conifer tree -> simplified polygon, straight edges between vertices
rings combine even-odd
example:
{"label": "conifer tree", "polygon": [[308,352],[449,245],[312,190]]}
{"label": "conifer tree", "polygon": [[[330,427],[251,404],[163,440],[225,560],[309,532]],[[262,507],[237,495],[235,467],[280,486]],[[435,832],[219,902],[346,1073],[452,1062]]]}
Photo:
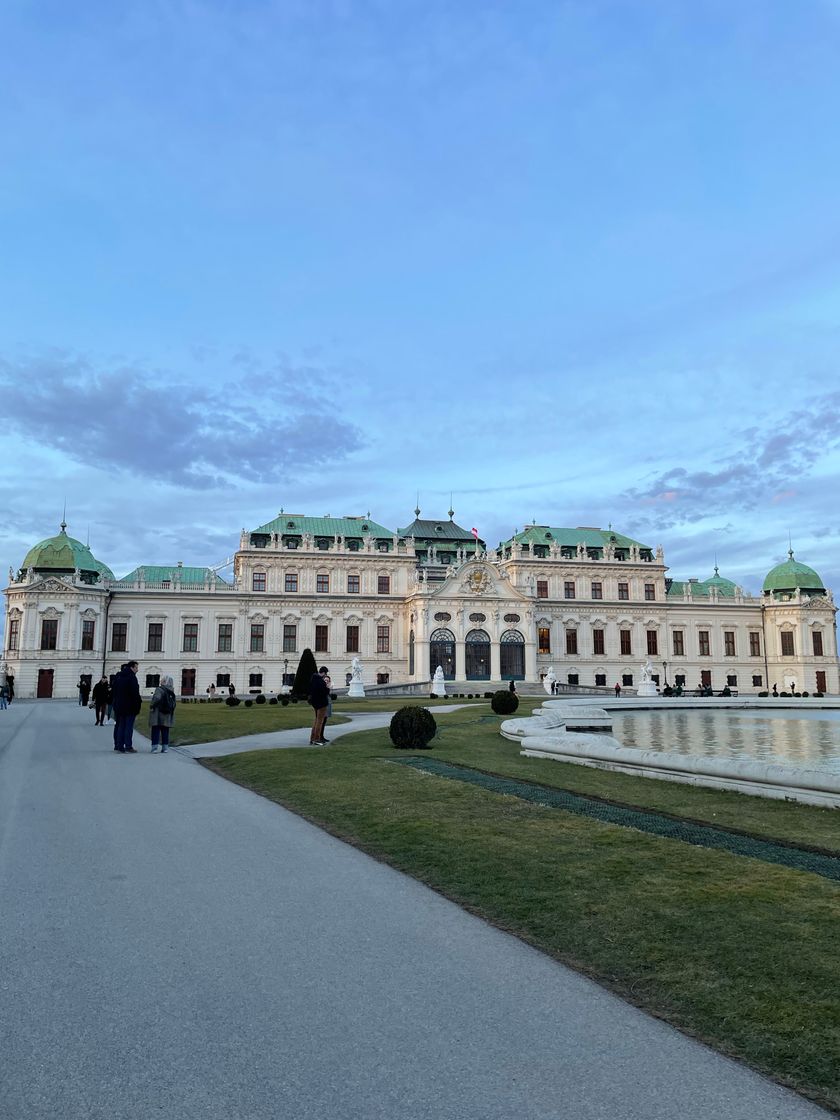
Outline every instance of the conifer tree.
{"label": "conifer tree", "polygon": [[302,653],[292,688],[292,695],[301,699],[308,699],[309,689],[311,678],[317,671],[317,664],[311,648],[305,648]]}

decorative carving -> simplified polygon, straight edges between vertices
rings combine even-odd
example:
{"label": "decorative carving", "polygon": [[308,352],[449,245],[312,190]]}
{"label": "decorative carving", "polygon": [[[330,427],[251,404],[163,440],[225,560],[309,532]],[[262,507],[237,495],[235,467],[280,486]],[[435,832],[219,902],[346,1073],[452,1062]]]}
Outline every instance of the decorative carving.
{"label": "decorative carving", "polygon": [[434,620],[440,622],[446,622],[451,621],[451,615],[449,612],[441,611],[434,614]]}
{"label": "decorative carving", "polygon": [[513,613],[509,613],[504,615],[504,621],[507,623],[517,623],[521,621],[520,615]]}
{"label": "decorative carving", "polygon": [[476,623],[482,623],[486,621],[486,615],[482,613],[476,612],[469,615],[469,621]]}
{"label": "decorative carving", "polygon": [[483,569],[476,569],[468,575],[466,583],[468,590],[474,594],[479,595],[486,593],[490,586],[490,578],[487,572]]}

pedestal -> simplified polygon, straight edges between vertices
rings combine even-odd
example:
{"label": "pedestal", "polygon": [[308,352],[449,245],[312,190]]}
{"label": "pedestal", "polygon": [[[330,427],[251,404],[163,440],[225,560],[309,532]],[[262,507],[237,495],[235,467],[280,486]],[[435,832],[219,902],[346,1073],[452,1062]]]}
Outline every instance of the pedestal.
{"label": "pedestal", "polygon": [[656,684],[652,681],[644,681],[637,686],[637,696],[642,697],[654,697],[658,695]]}
{"label": "pedestal", "polygon": [[365,698],[366,694],[365,693],[363,684],[361,680],[352,680],[349,686],[348,692],[347,694],[349,698]]}

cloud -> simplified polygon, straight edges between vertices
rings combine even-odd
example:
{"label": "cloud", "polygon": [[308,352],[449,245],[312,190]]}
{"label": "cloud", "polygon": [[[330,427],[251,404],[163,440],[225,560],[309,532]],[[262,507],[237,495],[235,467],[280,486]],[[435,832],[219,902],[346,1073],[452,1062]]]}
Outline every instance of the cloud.
{"label": "cloud", "polygon": [[192,383],[169,373],[128,363],[104,369],[77,355],[58,353],[34,359],[0,362],[0,390],[8,428],[30,441],[106,472],[125,472],[195,490],[245,483],[288,482],[316,468],[341,461],[363,446],[359,429],[334,415],[325,388],[331,383],[327,372],[313,367],[296,368],[285,359],[246,383],[233,378],[229,384],[218,387]]}

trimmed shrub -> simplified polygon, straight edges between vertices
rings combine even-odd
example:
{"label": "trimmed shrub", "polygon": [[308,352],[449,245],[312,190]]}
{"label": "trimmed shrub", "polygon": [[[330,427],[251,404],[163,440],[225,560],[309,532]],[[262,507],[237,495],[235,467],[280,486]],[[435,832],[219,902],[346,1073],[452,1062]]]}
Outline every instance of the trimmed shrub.
{"label": "trimmed shrub", "polygon": [[766,690],[762,691],[759,691],[757,695],[760,697],[768,697],[770,693]]}
{"label": "trimmed shrub", "polygon": [[779,695],[783,697],[789,697],[791,694],[785,691],[782,691]]}
{"label": "trimmed shrub", "polygon": [[284,706],[288,706],[289,704],[289,697],[287,696],[283,696],[280,700],[281,705]]}
{"label": "trimmed shrub", "polygon": [[810,693],[807,691],[803,691],[801,694],[802,697],[809,697]]}
{"label": "trimmed shrub", "polygon": [[240,705],[240,699],[235,696],[229,696],[225,701],[226,705],[233,707]]}
{"label": "trimmed shrub", "polygon": [[268,702],[272,705],[277,705],[278,701],[276,697],[271,697]]}
{"label": "trimmed shrub", "polygon": [[814,697],[821,698],[824,696],[824,693],[820,691],[815,691],[813,694]]}
{"label": "trimmed shrub", "polygon": [[430,692],[430,699],[434,700],[438,698],[438,696],[436,693],[432,692],[431,694]]}
{"label": "trimmed shrub", "polygon": [[398,710],[391,719],[389,730],[391,741],[397,749],[429,749],[430,742],[436,733],[436,721],[427,708],[406,706]]}
{"label": "trimmed shrub", "polygon": [[800,692],[796,692],[792,694],[798,698],[802,696],[802,693]]}
{"label": "trimmed shrub", "polygon": [[311,648],[305,648],[302,653],[295,675],[294,682],[292,686],[292,698],[298,698],[307,699],[309,695],[309,688],[312,677],[317,671],[317,664]]}
{"label": "trimmed shrub", "polygon": [[253,700],[249,699],[244,700],[244,706],[249,707],[253,706]]}
{"label": "trimmed shrub", "polygon": [[492,698],[494,694],[492,691],[488,691],[484,693],[484,699],[492,699]]}
{"label": "trimmed shrub", "polygon": [[258,694],[255,698],[255,702],[258,704],[266,704],[266,698],[264,694]]}
{"label": "trimmed shrub", "polygon": [[496,714],[503,715],[509,715],[514,713],[518,709],[519,703],[519,697],[507,689],[496,691],[493,695],[491,701],[491,708]]}

